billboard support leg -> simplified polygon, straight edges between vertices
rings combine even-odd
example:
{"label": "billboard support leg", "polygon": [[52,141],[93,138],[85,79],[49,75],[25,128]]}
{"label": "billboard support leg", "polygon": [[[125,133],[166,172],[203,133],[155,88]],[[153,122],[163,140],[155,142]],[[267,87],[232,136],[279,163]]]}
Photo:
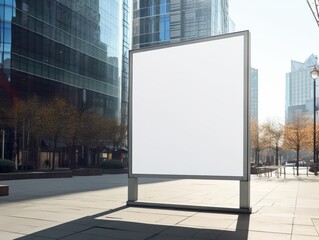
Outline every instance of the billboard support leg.
{"label": "billboard support leg", "polygon": [[250,180],[246,181],[240,181],[240,209],[249,209],[249,212],[251,212],[250,201]]}
{"label": "billboard support leg", "polygon": [[134,178],[129,177],[128,180],[128,201],[137,201],[138,197],[138,178],[136,177],[132,177]]}

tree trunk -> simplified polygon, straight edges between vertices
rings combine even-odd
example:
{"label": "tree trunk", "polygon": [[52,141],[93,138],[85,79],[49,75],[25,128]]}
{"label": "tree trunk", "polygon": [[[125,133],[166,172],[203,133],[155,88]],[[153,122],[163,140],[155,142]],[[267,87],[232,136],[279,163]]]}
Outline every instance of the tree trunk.
{"label": "tree trunk", "polygon": [[278,157],[279,153],[279,149],[277,146],[275,152],[276,150],[276,156],[275,160],[277,167],[279,165],[278,162],[279,164]]}
{"label": "tree trunk", "polygon": [[[28,123],[27,130],[26,145],[26,161],[29,162],[29,154],[30,148],[29,150],[30,146],[30,133],[29,128],[30,130],[29,121]],[[36,166],[34,162],[32,160],[32,169],[35,165]]]}
{"label": "tree trunk", "polygon": [[25,154],[25,123],[23,120],[22,131],[22,157],[21,159],[22,169],[26,170],[27,166],[26,167]]}
{"label": "tree trunk", "polygon": [[35,141],[36,141],[36,165],[39,170],[41,167],[41,141],[39,137],[37,137]]}
{"label": "tree trunk", "polygon": [[297,160],[296,164],[297,170],[297,176],[299,176],[299,148],[297,151]]}
{"label": "tree trunk", "polygon": [[52,169],[53,170],[55,170],[55,160],[56,152],[57,140],[59,139],[55,138],[54,141],[53,154]]}
{"label": "tree trunk", "polygon": [[69,157],[70,168],[72,169],[76,168],[76,150],[74,141],[72,141],[72,145],[69,150],[69,154],[68,159]]}
{"label": "tree trunk", "polygon": [[18,147],[17,144],[17,126],[15,126],[14,131],[14,137],[13,146],[12,157],[15,163],[16,171],[18,168],[18,156],[17,152],[18,154],[17,147]]}

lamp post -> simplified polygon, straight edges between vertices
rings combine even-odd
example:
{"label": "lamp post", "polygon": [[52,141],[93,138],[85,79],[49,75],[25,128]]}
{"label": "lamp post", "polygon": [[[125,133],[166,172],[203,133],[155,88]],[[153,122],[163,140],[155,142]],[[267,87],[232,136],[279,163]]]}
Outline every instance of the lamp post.
{"label": "lamp post", "polygon": [[312,12],[317,24],[318,24],[319,27],[319,1],[317,0],[307,0],[307,2]]}
{"label": "lamp post", "polygon": [[314,92],[314,123],[313,121],[314,127],[314,132],[313,149],[314,159],[314,163],[317,163],[316,154],[316,79],[318,78],[319,72],[317,68],[316,67],[316,63],[311,71],[311,76],[313,80]]}

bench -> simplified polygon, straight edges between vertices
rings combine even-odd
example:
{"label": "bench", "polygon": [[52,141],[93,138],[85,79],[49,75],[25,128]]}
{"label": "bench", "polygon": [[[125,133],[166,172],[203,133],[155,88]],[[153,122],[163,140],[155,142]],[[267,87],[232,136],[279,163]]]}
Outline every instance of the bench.
{"label": "bench", "polygon": [[8,196],[9,194],[9,186],[5,185],[0,185],[0,196]]}

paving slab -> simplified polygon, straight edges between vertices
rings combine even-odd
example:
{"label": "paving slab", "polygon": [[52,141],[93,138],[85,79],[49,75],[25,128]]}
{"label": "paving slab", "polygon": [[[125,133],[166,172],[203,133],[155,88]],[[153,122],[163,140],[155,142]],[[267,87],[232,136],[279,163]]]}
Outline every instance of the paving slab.
{"label": "paving slab", "polygon": [[292,235],[292,236],[291,240],[319,240],[319,237],[307,236],[296,235]]}
{"label": "paving slab", "polygon": [[271,233],[267,232],[251,231],[245,232],[247,231],[239,231],[233,232],[225,231],[216,239],[219,240],[229,240],[233,239],[240,240],[289,240],[291,239],[291,235],[289,234]]}
{"label": "paving slab", "polygon": [[310,236],[316,236],[316,237],[318,236],[318,232],[316,230],[315,226],[296,225],[296,223],[293,227],[293,235],[297,235]]}
{"label": "paving slab", "polygon": [[12,232],[0,231],[1,240],[8,240],[17,239],[24,236],[23,234],[13,233]]}

